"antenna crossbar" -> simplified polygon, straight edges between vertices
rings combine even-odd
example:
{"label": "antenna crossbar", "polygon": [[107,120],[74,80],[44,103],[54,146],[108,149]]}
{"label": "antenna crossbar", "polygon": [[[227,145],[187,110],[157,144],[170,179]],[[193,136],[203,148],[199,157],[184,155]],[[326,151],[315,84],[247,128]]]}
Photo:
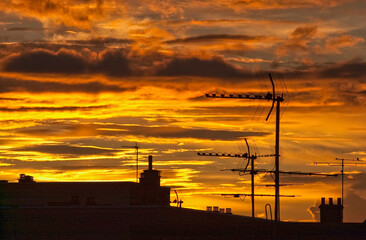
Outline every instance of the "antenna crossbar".
{"label": "antenna crossbar", "polygon": [[208,152],[198,152],[197,155],[200,156],[209,156],[226,157],[231,157],[244,158],[248,158],[248,154],[247,153],[241,154],[222,153]]}
{"label": "antenna crossbar", "polygon": [[232,98],[247,99],[264,100],[271,101],[269,100],[273,100],[273,94],[269,92],[268,93],[264,95],[262,94],[251,95],[247,94],[221,94],[223,93],[217,94],[211,94],[207,93],[204,95],[208,98],[229,98],[234,99]]}
{"label": "antenna crossbar", "polygon": [[[338,175],[339,174],[335,174],[317,173],[309,172],[291,171],[279,171],[280,174],[298,175],[302,175],[317,176],[328,176],[337,177]],[[273,170],[258,169],[253,171],[255,174],[262,173],[277,173],[275,172],[277,171]],[[236,168],[238,169],[224,169],[220,171],[228,171],[243,172],[244,169],[240,168]]]}
{"label": "antenna crossbar", "polygon": [[[252,194],[242,194],[232,193],[230,194],[219,194],[222,196],[231,196],[235,198],[237,198],[243,196],[243,197],[252,196]],[[275,195],[273,194],[254,194],[254,196],[263,197],[275,197]],[[301,195],[299,195],[280,195],[280,197],[297,197]]]}

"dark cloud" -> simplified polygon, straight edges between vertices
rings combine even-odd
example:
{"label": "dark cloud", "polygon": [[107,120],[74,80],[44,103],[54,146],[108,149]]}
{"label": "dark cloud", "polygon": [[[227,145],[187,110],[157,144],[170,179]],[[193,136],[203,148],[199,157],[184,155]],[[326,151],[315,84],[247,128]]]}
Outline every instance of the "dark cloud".
{"label": "dark cloud", "polygon": [[315,26],[300,26],[302,27],[297,27],[290,35],[290,39],[294,39],[301,40],[309,39],[313,37],[317,31],[317,27]]}
{"label": "dark cloud", "polygon": [[46,144],[42,145],[36,145],[18,148],[12,149],[13,151],[24,152],[38,152],[43,153],[60,155],[73,156],[81,156],[102,155],[113,155],[118,152],[118,150],[110,149],[106,149],[94,147],[75,146],[60,144],[61,145],[51,144]]}
{"label": "dark cloud", "polygon": [[114,50],[107,49],[99,53],[96,59],[89,59],[92,57],[86,57],[77,51],[60,48],[57,52],[44,49],[37,49],[18,53],[5,57],[2,61],[2,70],[9,72],[20,72],[43,73],[81,74],[90,72],[93,73],[103,73],[107,75],[120,76],[127,76],[131,74],[129,63],[124,49]]}
{"label": "dark cloud", "polygon": [[3,66],[3,71],[14,72],[24,72],[47,73],[83,73],[86,71],[87,63],[85,59],[79,54],[73,51],[62,49],[57,52],[53,52],[48,50],[42,49],[37,49],[32,51],[21,53],[14,54],[4,59]]}
{"label": "dark cloud", "polygon": [[9,31],[43,31],[47,29],[43,28],[39,28],[25,27],[24,27],[9,27],[4,30]]}
{"label": "dark cloud", "polygon": [[53,107],[24,107],[14,108],[0,107],[0,112],[18,112],[37,111],[69,111],[88,110],[92,110],[97,109],[106,108],[109,106],[103,105],[101,106],[89,106],[85,107],[75,106]]}
{"label": "dark cloud", "polygon": [[165,42],[169,44],[186,43],[197,43],[201,42],[205,43],[209,41],[213,41],[234,40],[246,41],[261,40],[265,40],[269,38],[265,36],[259,36],[243,35],[239,35],[219,34],[209,34],[207,35],[203,35],[192,37],[176,39],[168,41]]}
{"label": "dark cloud", "polygon": [[102,83],[94,81],[95,82],[79,83],[69,83],[51,82],[47,82],[32,80],[24,80],[8,78],[4,78],[0,77],[0,93],[13,92],[30,92],[34,93],[51,92],[84,92],[89,93],[112,92],[122,92],[136,89],[134,88],[125,88],[115,85],[109,85]]}
{"label": "dark cloud", "polygon": [[99,54],[98,59],[94,67],[93,65],[89,72],[103,73],[114,76],[126,76],[131,75],[132,72],[129,66],[129,61],[123,52],[124,51],[118,50],[105,50]]}
{"label": "dark cloud", "polygon": [[281,44],[277,50],[277,54],[282,55],[290,55],[295,54],[299,52],[306,52],[310,49],[309,48],[308,44],[313,37],[314,37],[317,32],[317,27],[315,26],[300,26],[295,29],[290,33],[289,38],[284,44]]}
{"label": "dark cloud", "polygon": [[161,69],[157,73],[157,75],[166,76],[199,76],[204,77],[227,78],[253,78],[252,74],[248,73],[236,68],[222,59],[217,57],[210,59],[202,59],[195,57],[191,58],[175,58],[168,63]]}
{"label": "dark cloud", "polygon": [[54,122],[56,123],[45,124],[37,126],[19,129],[16,131],[19,133],[38,136],[46,135],[51,136],[122,136],[126,136],[130,135],[147,137],[166,138],[190,138],[210,140],[216,140],[229,141],[236,140],[243,137],[256,136],[265,136],[271,134],[266,132],[256,132],[234,131],[199,129],[195,129],[176,127],[167,127],[163,126],[159,127],[133,126],[129,126],[109,124],[100,125],[94,124],[71,124],[59,122]]}
{"label": "dark cloud", "polygon": [[[317,184],[315,183],[328,184],[338,184],[340,179],[340,176],[329,176],[313,175],[309,175],[287,174],[281,174],[281,182],[284,184],[289,183],[289,187],[297,188],[296,187],[296,185]],[[263,179],[264,182],[268,182],[272,184],[273,180],[272,176],[268,174]],[[329,173],[324,172],[314,171],[310,173],[312,173],[329,174]],[[309,173],[308,171],[301,171],[301,170],[297,172]],[[291,170],[291,172],[296,172],[296,170]]]}
{"label": "dark cloud", "polygon": [[349,222],[364,222],[366,219],[366,199],[363,198],[358,195],[357,192],[353,191],[349,191],[346,193],[345,200],[344,217],[344,221]]}
{"label": "dark cloud", "polygon": [[[352,181],[352,185],[351,189],[357,191],[362,190],[366,190],[366,173],[361,173],[353,175],[353,179],[350,181]],[[361,166],[366,166],[364,165],[358,165]]]}
{"label": "dark cloud", "polygon": [[67,42],[71,44],[88,45],[95,45],[100,46],[118,44],[129,44],[134,42],[134,40],[130,39],[122,39],[109,37],[105,38],[101,38],[100,37],[96,38],[93,38],[85,40],[68,40]]}
{"label": "dark cloud", "polygon": [[103,159],[98,157],[97,159],[82,159],[84,160],[69,159],[65,160],[61,159],[54,160],[50,160],[42,161],[44,160],[30,161],[25,161],[14,159],[2,159],[1,162],[9,164],[9,166],[2,166],[2,168],[13,169],[11,168],[36,169],[42,170],[45,169],[52,169],[65,171],[70,170],[95,169],[110,169],[121,168],[121,161],[120,157]]}
{"label": "dark cloud", "polygon": [[173,138],[192,138],[199,139],[216,140],[220,140],[229,141],[236,140],[240,138],[252,136],[264,136],[270,134],[265,132],[250,132],[230,131],[220,130],[198,129],[192,129],[176,127],[153,127],[131,126],[123,127],[128,130],[128,134],[136,135],[140,135],[148,137]]}
{"label": "dark cloud", "polygon": [[358,78],[364,78],[366,74],[366,62],[359,58],[345,62],[336,64],[332,64],[331,66],[326,67],[319,72],[319,76],[323,78],[347,78],[351,79]]}

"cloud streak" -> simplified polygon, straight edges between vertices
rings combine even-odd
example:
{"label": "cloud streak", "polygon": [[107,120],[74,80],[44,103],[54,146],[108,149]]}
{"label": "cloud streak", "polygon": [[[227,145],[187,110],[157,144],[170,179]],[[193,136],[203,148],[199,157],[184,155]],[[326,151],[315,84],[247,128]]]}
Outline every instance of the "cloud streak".
{"label": "cloud streak", "polygon": [[74,50],[61,49],[56,52],[44,49],[36,49],[34,50],[28,51],[21,53],[16,53],[4,58],[2,62],[3,71],[12,72],[39,73],[58,73],[69,74],[98,73],[104,73],[108,75],[119,76],[126,76],[131,74],[131,70],[129,66],[129,62],[125,55],[122,51],[114,50],[107,50],[103,51],[96,56],[95,59],[90,60]]}

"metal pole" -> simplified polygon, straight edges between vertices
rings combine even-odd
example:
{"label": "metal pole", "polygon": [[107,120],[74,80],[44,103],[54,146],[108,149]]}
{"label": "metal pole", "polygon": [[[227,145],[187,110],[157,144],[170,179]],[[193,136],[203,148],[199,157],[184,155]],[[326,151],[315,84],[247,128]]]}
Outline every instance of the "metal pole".
{"label": "metal pole", "polygon": [[280,157],[279,150],[279,144],[280,124],[280,106],[281,98],[277,96],[276,100],[277,104],[276,109],[276,132],[275,151],[275,221],[280,221],[280,201],[279,194],[280,196],[279,173],[279,155]]}
{"label": "metal pole", "polygon": [[254,220],[255,214],[255,209],[254,192],[254,156],[252,156],[250,157],[251,163],[251,192],[252,208],[252,217]]}
{"label": "metal pole", "polygon": [[250,171],[251,177],[251,193],[252,211],[252,219],[254,219],[255,215],[255,208],[254,191],[254,160],[255,156],[250,154],[250,148],[247,140],[245,137],[245,141],[247,146],[247,152],[249,160],[250,162],[251,160],[251,173]]}
{"label": "metal pole", "polygon": [[342,204],[344,207],[344,160],[342,157],[342,165],[341,163],[342,168],[341,172],[342,176]]}
{"label": "metal pole", "polygon": [[138,183],[138,147],[136,143],[136,183]]}

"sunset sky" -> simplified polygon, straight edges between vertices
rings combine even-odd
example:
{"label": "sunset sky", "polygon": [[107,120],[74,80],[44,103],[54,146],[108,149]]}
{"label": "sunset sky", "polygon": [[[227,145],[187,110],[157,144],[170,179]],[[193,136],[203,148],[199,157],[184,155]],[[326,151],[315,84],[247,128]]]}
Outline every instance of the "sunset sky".
{"label": "sunset sky", "polygon": [[[250,193],[250,176],[222,170],[244,166],[244,159],[196,156],[198,151],[229,153],[245,153],[246,147],[243,138],[248,138],[252,153],[273,155],[275,138],[275,116],[264,121],[272,103],[264,101],[204,98],[205,93],[227,93],[266,94],[270,89],[270,81],[263,72],[280,72],[284,80],[275,77],[277,90],[285,96],[281,117],[280,170],[337,173],[341,167],[317,166],[313,161],[334,161],[339,158],[366,160],[366,0],[213,0],[209,1],[195,0],[140,1],[136,0],[0,0],[0,178],[15,182],[21,172],[31,175],[38,181],[135,181],[135,151],[121,146],[139,144],[141,169],[145,169],[148,155],[154,155],[154,167],[162,171],[162,185],[174,188],[183,200],[183,207],[204,209],[208,206],[231,207],[234,214],[251,215],[251,199],[222,198],[220,193]],[[281,176],[280,182],[294,185],[281,187],[281,194],[301,195],[294,198],[281,198],[281,220],[312,221],[317,218],[318,207],[321,197],[341,198],[341,177]],[[366,220],[366,165],[346,166],[344,220],[360,222]],[[274,194],[274,188],[264,186],[274,182],[270,174],[255,177],[257,194]],[[274,207],[274,199],[256,197],[256,215],[264,218],[264,205],[269,202]],[[270,170],[274,169],[274,158],[259,158],[256,167]]]}

